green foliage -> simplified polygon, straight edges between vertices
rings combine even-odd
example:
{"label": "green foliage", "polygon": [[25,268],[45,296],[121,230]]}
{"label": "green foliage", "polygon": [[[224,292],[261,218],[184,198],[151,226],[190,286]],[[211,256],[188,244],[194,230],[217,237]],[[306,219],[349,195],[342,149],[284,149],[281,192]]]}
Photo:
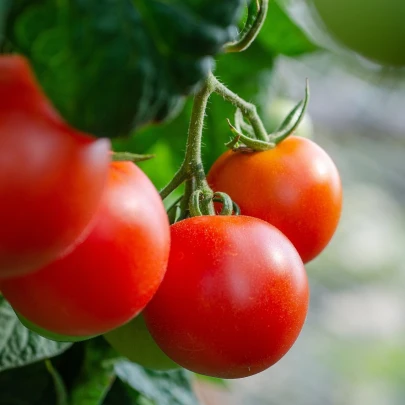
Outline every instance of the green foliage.
{"label": "green foliage", "polygon": [[106,346],[102,340],[98,339],[94,339],[87,344],[80,372],[77,377],[73,388],[71,392],[71,403],[75,405],[97,405],[102,404],[115,379],[114,364],[112,360],[116,357],[110,348]]}
{"label": "green foliage", "polygon": [[121,381],[125,382],[129,386],[142,394],[142,395],[160,405],[195,405],[197,402],[196,398],[190,389],[190,374],[184,370],[162,371],[156,371],[145,369],[133,363],[126,361],[121,361],[115,365],[116,372]]}
{"label": "green foliage", "polygon": [[297,56],[317,50],[317,48],[297,26],[293,23],[291,19],[284,11],[277,2],[271,0],[269,7],[269,17],[261,30],[259,40],[267,49],[271,49],[273,53],[288,56]]}
{"label": "green foliage", "polygon": [[6,23],[6,18],[8,14],[11,4],[11,0],[2,0],[0,3],[0,50],[3,45],[4,39],[4,35]]}
{"label": "green foliage", "polygon": [[[159,404],[196,405],[196,399],[191,389],[191,373],[181,370],[170,372],[155,372],[124,360],[101,338],[75,344],[55,342],[44,338],[24,327],[8,303],[0,296],[0,404],[43,405],[55,404],[60,405],[84,405],[125,404],[125,397],[129,405],[145,404],[147,399]],[[122,397],[122,402],[109,402],[117,396]],[[52,363],[47,359],[53,358]]]}
{"label": "green foliage", "polygon": [[23,326],[10,306],[3,297],[0,297],[0,371],[6,370],[12,368],[24,366],[59,354],[66,350],[72,344],[50,341],[32,332]]}
{"label": "green foliage", "polygon": [[155,372],[121,359],[101,337],[87,342],[77,343],[66,352],[53,358],[52,362],[48,360],[42,361],[12,370],[0,372],[0,404],[43,405],[55,404],[60,405],[144,405],[148,404],[171,405],[196,405],[197,401],[191,389],[192,374],[182,370],[170,372]]}
{"label": "green foliage", "polygon": [[43,405],[56,404],[56,398],[57,398],[52,376],[48,371],[45,362],[39,362],[31,365],[16,369],[10,370],[6,372],[0,372],[0,404],[5,405]]}
{"label": "green foliage", "polygon": [[40,81],[45,90],[64,117],[76,127],[100,136],[114,136],[126,134],[132,129],[151,121],[158,122],[176,113],[182,105],[184,96],[190,93],[208,73],[213,64],[212,56],[218,53],[226,42],[232,39],[242,0],[209,1],[205,0],[163,2],[159,0],[73,0],[69,1],[39,0],[14,0],[7,23],[7,36],[16,51],[21,52],[30,58]]}

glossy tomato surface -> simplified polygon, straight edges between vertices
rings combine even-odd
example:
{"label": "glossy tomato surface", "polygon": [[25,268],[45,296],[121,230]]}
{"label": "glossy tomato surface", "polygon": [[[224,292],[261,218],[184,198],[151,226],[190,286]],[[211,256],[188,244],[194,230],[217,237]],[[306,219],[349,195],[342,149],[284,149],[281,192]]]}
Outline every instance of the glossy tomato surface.
{"label": "glossy tomato surface", "polygon": [[142,315],[138,315],[135,319],[124,325],[104,335],[104,337],[109,343],[119,354],[144,367],[155,370],[169,370],[181,367],[173,362],[159,347],[153,339],[145,324],[144,319]]}
{"label": "glossy tomato surface", "polygon": [[70,249],[89,232],[90,223],[100,202],[101,196],[106,183],[110,157],[110,144],[108,140],[96,140],[85,134],[75,131],[63,122],[41,91],[34,78],[27,61],[19,56],[0,56],[0,269],[0,277],[7,277],[28,273],[51,262]]}
{"label": "glossy tomato surface", "polygon": [[169,251],[170,234],[167,216],[159,194],[144,173],[131,162],[115,162],[111,164],[107,186],[97,213],[94,226],[88,237],[69,254],[34,273],[0,282],[2,293],[16,311],[33,324],[50,332],[60,335],[78,337],[102,334],[126,323],[139,313],[149,301],[159,286],[166,270]]}
{"label": "glossy tomato surface", "polygon": [[295,136],[291,136],[279,144],[274,149],[262,152],[248,153],[228,151],[215,162],[208,175],[208,181],[215,191],[226,192],[239,205],[242,214],[259,218],[272,224],[287,236],[299,252],[304,263],[313,259],[326,247],[335,232],[340,218],[342,206],[342,190],[340,177],[337,168],[327,153],[311,140]]}
{"label": "glossy tomato surface", "polygon": [[171,226],[172,243],[167,273],[158,291],[143,313],[147,327],[158,345],[173,361],[192,371],[209,376],[225,378],[242,378],[261,372],[275,363],[286,354],[297,338],[306,318],[309,294],[306,272],[298,254],[289,240],[273,226],[256,218],[241,216],[202,216],[184,220]]}

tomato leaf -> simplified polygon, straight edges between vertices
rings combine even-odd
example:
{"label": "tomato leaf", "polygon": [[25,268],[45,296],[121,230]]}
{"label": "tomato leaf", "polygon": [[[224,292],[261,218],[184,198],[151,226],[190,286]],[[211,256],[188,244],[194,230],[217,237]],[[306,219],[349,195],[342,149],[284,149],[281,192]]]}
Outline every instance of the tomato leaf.
{"label": "tomato leaf", "polygon": [[45,361],[45,365],[48,371],[51,376],[53,381],[57,399],[57,405],[69,405],[68,403],[68,399],[67,390],[64,382],[62,378],[57,369],[53,366],[52,362],[48,359],[46,360]]}
{"label": "tomato leaf", "polygon": [[101,405],[140,405],[138,400],[140,395],[136,396],[128,387],[128,386],[117,379],[114,383],[111,389],[107,395],[105,400]]}
{"label": "tomato leaf", "polygon": [[0,297],[0,371],[12,368],[19,367],[52,357],[57,356],[72,345],[69,343],[65,343],[50,341],[25,328],[18,319],[13,310],[3,297]]}
{"label": "tomato leaf", "polygon": [[114,366],[112,359],[117,358],[112,349],[101,339],[92,339],[86,343],[85,356],[81,371],[76,381],[71,393],[71,403],[75,405],[101,405],[108,393],[115,379]]}
{"label": "tomato leaf", "polygon": [[2,0],[0,3],[0,51],[3,44],[3,42],[5,38],[5,32],[6,18],[8,14],[11,4],[11,0]]}
{"label": "tomato leaf", "polygon": [[126,361],[120,361],[115,366],[115,370],[118,378],[130,387],[148,399],[153,401],[157,404],[162,405],[196,405],[198,402],[191,388],[191,373],[184,370],[178,370],[161,372],[145,369],[133,363]]}
{"label": "tomato leaf", "polygon": [[57,403],[53,381],[51,376],[47,370],[44,362],[39,362],[27,366],[10,370],[0,373],[0,404],[9,405],[48,405]]}
{"label": "tomato leaf", "polygon": [[243,0],[196,0],[192,1],[174,0],[169,2],[158,0],[74,0],[56,2],[52,0],[14,0],[10,16],[7,20],[7,35],[15,48],[30,58],[41,84],[63,116],[74,126],[97,135],[111,137],[124,134],[148,122],[158,122],[177,113],[182,105],[184,97],[194,91],[212,68],[214,55],[221,51],[224,44],[234,38]]}
{"label": "tomato leaf", "polygon": [[274,54],[280,54],[288,56],[297,56],[318,50],[319,48],[310,41],[306,35],[275,1],[271,1],[269,5],[268,15],[265,23],[258,37],[258,41],[262,44]]}

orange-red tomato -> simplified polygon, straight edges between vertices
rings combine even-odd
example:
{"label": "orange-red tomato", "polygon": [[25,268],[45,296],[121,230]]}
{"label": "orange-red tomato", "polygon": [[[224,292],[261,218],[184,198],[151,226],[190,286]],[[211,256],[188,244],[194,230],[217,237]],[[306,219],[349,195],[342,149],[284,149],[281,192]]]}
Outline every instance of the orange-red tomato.
{"label": "orange-red tomato", "polygon": [[215,162],[208,175],[209,183],[215,191],[225,192],[239,205],[242,214],[259,218],[272,224],[284,233],[291,241],[300,254],[304,263],[313,259],[327,246],[337,228],[342,208],[342,190],[340,177],[337,168],[327,153],[315,143],[310,140],[295,136],[291,136],[279,144],[274,149],[262,152],[248,153],[227,151]]}
{"label": "orange-red tomato", "polygon": [[110,144],[108,140],[96,140],[88,135],[75,131],[64,123],[45,97],[36,82],[26,60],[19,56],[0,56],[0,278],[24,274],[46,265],[70,249],[89,232],[90,223],[99,204],[102,193],[106,183],[110,157]]}
{"label": "orange-red tomato", "polygon": [[224,378],[243,378],[262,371],[274,364],[287,353],[297,338],[306,318],[309,295],[307,278],[303,263],[290,241],[278,230],[270,224],[255,218],[243,216],[201,216],[183,220],[171,226],[171,248],[167,273],[158,291],[143,312],[146,324],[154,339],[166,355],[178,364],[197,373]]}
{"label": "orange-red tomato", "polygon": [[16,311],[33,324],[55,334],[77,338],[102,334],[126,323],[139,313],[150,300],[160,284],[165,273],[169,254],[170,236],[168,219],[162,202],[158,193],[151,182],[141,170],[131,162],[115,162],[111,164],[107,186],[97,213],[94,226],[88,237],[69,254],[34,273],[19,277],[3,280],[0,284],[4,296]]}

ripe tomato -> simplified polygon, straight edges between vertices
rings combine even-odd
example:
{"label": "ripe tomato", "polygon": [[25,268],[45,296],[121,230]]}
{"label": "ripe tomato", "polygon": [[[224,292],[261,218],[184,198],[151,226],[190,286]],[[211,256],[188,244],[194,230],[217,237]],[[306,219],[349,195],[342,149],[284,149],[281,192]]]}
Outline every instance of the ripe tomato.
{"label": "ripe tomato", "polygon": [[326,27],[333,37],[352,50],[357,52],[367,58],[383,65],[405,66],[405,49],[404,45],[405,31],[405,1],[399,0],[312,0],[317,12]]}
{"label": "ripe tomato", "polygon": [[109,343],[119,354],[140,365],[147,368],[157,370],[169,370],[181,367],[175,363],[168,357],[163,352],[155,342],[146,327],[143,316],[141,314],[128,323],[104,335],[104,337]]}
{"label": "ripe tomato", "polygon": [[297,338],[306,318],[309,295],[307,277],[302,261],[290,241],[272,225],[252,217],[238,216],[201,216],[183,220],[171,226],[172,243],[167,273],[160,288],[143,313],[148,329],[158,345],[172,360],[191,371],[210,376],[225,378],[242,378],[262,371],[274,364],[287,353]]}
{"label": "ripe tomato", "polygon": [[313,142],[304,138],[291,136],[279,144],[273,149],[264,152],[248,153],[228,151],[215,162],[208,175],[208,181],[214,190],[227,193],[239,205],[242,214],[262,219],[274,225],[290,239],[301,256],[304,263],[313,259],[326,247],[336,230],[340,217],[342,205],[342,191],[340,178],[337,168],[326,152]]}
{"label": "ripe tomato", "polygon": [[96,215],[95,224],[88,237],[69,254],[34,273],[0,282],[1,290],[15,311],[40,328],[56,334],[78,338],[105,333],[129,321],[141,311],[156,291],[165,273],[168,259],[170,236],[168,219],[162,202],[158,193],[146,175],[134,164],[127,162],[113,162],[111,166],[106,190],[102,198],[101,205]]}
{"label": "ripe tomato", "polygon": [[99,204],[102,193],[106,183],[110,157],[110,144],[108,140],[96,140],[69,127],[63,122],[41,91],[35,80],[25,59],[19,56],[0,56],[0,261],[0,278],[24,274],[46,265],[73,247],[78,238],[83,238],[89,230],[89,225]]}

